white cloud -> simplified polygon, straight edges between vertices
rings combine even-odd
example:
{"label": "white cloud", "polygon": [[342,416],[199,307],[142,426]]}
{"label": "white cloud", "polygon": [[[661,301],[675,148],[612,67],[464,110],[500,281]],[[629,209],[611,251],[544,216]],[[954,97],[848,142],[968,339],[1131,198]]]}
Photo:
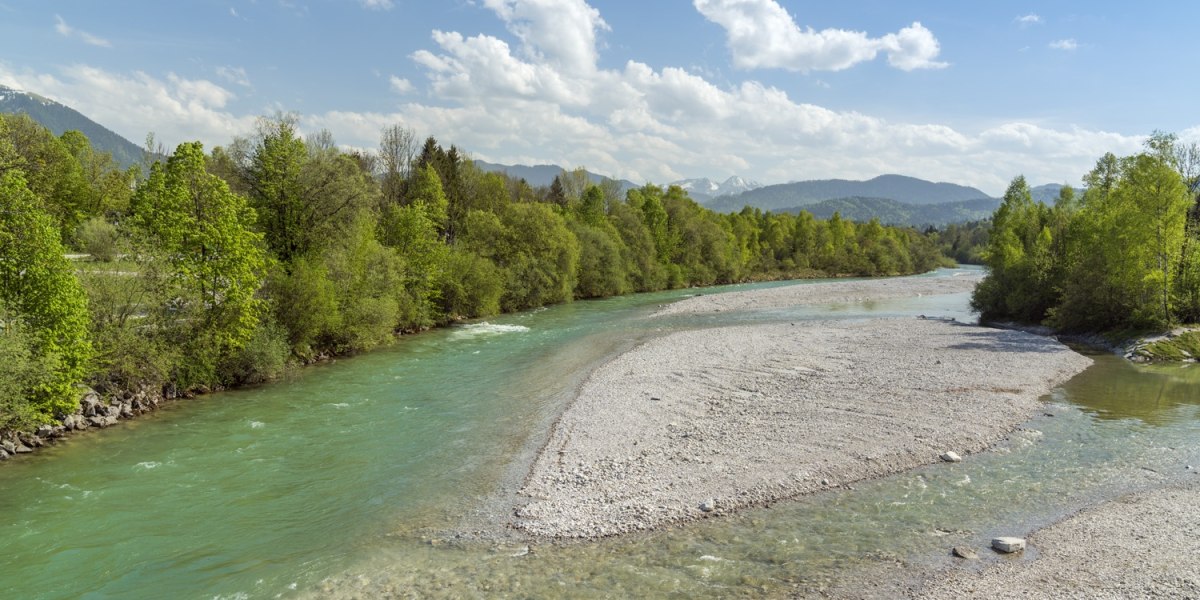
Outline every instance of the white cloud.
{"label": "white cloud", "polygon": [[414,89],[413,84],[408,79],[399,77],[393,75],[390,78],[390,85],[392,90],[399,94],[403,95],[411,93]]}
{"label": "white cloud", "polygon": [[[667,182],[686,176],[724,177],[735,173],[766,182],[836,177],[863,179],[890,172],[971,185],[999,195],[1012,177],[1023,172],[1032,182],[1076,182],[1106,150],[1122,155],[1137,152],[1143,137],[1021,120],[1003,121],[979,128],[953,127],[937,122],[903,122],[847,110],[836,110],[794,98],[782,89],[749,79],[726,85],[694,69],[652,66],[633,59],[616,68],[600,68],[600,36],[609,27],[593,8],[576,0],[486,1],[508,30],[493,36],[434,31],[430,47],[411,56],[429,79],[429,96],[404,96],[420,85],[398,76],[387,76],[390,87],[405,98],[391,113],[338,110],[300,116],[303,131],[329,130],[347,147],[375,148],[382,127],[399,123],[492,162],[579,166],[638,182]],[[215,82],[172,74],[116,73],[77,64],[51,74],[13,71],[0,61],[0,83],[38,92],[68,104],[134,141],[153,130],[168,145],[198,138],[208,145],[221,144],[252,129],[255,116],[234,111],[235,92]],[[893,42],[900,47],[912,40],[900,31]],[[572,38],[548,36],[554,30]]]}
{"label": "white cloud", "polygon": [[63,68],[58,74],[19,72],[0,62],[0,83],[44,95],[69,106],[136,143],[140,143],[146,133],[153,131],[158,139],[170,146],[186,141],[199,140],[207,145],[226,144],[235,135],[250,131],[256,117],[235,115],[228,111],[227,105],[236,95],[211,81],[200,79],[190,79],[171,73],[162,79],[140,71],[129,74],[122,74],[84,65],[75,65]]}
{"label": "white cloud", "polygon": [[1041,15],[1031,13],[1016,17],[1015,21],[1020,25],[1025,26],[1041,24],[1043,21]]}
{"label": "white cloud", "polygon": [[69,38],[77,38],[87,44],[95,46],[108,48],[112,46],[108,40],[99,37],[72,27],[66,23],[64,19],[59,15],[55,15],[56,22],[55,29],[61,36]]}
{"label": "white cloud", "polygon": [[1053,49],[1065,51],[1073,51],[1078,48],[1078,44],[1076,40],[1071,38],[1053,41],[1048,46]]}
{"label": "white cloud", "polygon": [[251,87],[251,83],[245,69],[241,67],[223,66],[219,66],[215,71],[217,75],[230,82],[245,87]]}
{"label": "white cloud", "polygon": [[693,0],[695,8],[706,18],[724,28],[735,66],[746,69],[777,68],[808,73],[815,70],[839,71],[873,59],[881,52],[886,53],[891,66],[907,71],[916,69],[943,68],[948,64],[936,60],[941,48],[933,33],[917,22],[893,34],[873,39],[863,32],[840,29],[814,30],[810,27],[802,29],[788,12],[774,0]]}
{"label": "white cloud", "polygon": [[393,0],[359,0],[363,7],[373,10],[389,10],[395,6]]}

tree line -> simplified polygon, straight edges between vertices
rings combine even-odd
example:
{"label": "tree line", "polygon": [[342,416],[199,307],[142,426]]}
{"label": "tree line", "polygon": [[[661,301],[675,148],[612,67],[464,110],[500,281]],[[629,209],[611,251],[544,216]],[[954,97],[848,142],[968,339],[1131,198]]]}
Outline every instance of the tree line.
{"label": "tree line", "polygon": [[[75,131],[57,137],[22,115],[0,115],[0,361],[10,366],[0,373],[0,429],[29,426],[72,411],[81,381],[103,392],[150,390],[173,396],[272,379],[289,365],[369,349],[402,334],[472,318],[586,298],[754,280],[847,275],[893,275],[926,271],[946,261],[932,236],[910,229],[800,215],[776,214],[748,208],[735,214],[717,214],[698,205],[680,188],[648,185],[623,193],[616,183],[592,184],[582,169],[566,172],[546,187],[479,169],[460,151],[398,125],[385,129],[377,152],[341,150],[327,131],[302,137],[291,114],[260,119],[253,132],[207,151],[199,142],[181,144],[162,161],[149,139],[146,165],[124,170]],[[91,262],[70,261],[67,252],[89,253]]]}
{"label": "tree line", "polygon": [[1142,152],[1124,158],[1106,153],[1083,179],[1083,193],[1066,186],[1052,207],[1033,202],[1024,177],[1014,178],[992,220],[990,236],[984,256],[991,272],[974,293],[972,303],[985,319],[1042,323],[1059,330],[1079,332],[1108,332],[1161,329],[1176,324],[1200,321],[1200,149],[1194,144],[1181,144],[1174,135],[1157,132],[1149,137]]}

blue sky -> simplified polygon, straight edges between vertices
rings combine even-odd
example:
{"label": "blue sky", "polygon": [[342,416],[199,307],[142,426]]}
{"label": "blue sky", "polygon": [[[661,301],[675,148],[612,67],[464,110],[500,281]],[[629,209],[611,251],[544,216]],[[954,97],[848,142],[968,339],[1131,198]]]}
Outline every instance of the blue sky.
{"label": "blue sky", "polygon": [[1051,3],[738,0],[437,0],[198,0],[190,2],[0,0],[0,82],[63,101],[138,143],[152,130],[167,145],[195,139],[217,146],[252,130],[255,117],[281,110],[299,112],[304,131],[327,129],[346,147],[373,148],[383,127],[397,122],[492,162],[579,166],[640,182],[740,175],[767,183],[832,177],[863,178],[889,172],[972,185],[997,195],[1016,173],[1036,182],[1076,183],[1103,152],[1132,153],[1151,130],[1174,131],[1187,141],[1200,141],[1191,30],[1200,19],[1200,3],[1056,2]]}

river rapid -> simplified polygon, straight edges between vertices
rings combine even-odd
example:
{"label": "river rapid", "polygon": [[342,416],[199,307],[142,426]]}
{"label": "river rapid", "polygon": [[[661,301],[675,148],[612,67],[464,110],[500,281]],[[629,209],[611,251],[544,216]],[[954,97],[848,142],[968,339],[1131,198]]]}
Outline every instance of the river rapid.
{"label": "river rapid", "polygon": [[[284,598],[317,596],[482,597],[780,597],[844,586],[881,565],[909,564],[937,568],[952,544],[984,544],[990,536],[1042,526],[1095,501],[1195,474],[1182,465],[1200,465],[1200,366],[1133,366],[1116,357],[1094,354],[1096,364],[1045,399],[1045,410],[995,449],[953,465],[937,465],[684,527],[582,544],[543,545],[505,532],[516,490],[555,418],[591,368],[640,341],[673,329],[787,320],[932,315],[971,320],[965,294],[778,310],[648,319],[657,306],[696,292],[681,291],[576,303],[408,337],[383,350],[302,370],[283,382],[181,402],[99,433],[84,435],[0,466],[0,598]],[[954,277],[963,270],[941,270],[926,277]]]}

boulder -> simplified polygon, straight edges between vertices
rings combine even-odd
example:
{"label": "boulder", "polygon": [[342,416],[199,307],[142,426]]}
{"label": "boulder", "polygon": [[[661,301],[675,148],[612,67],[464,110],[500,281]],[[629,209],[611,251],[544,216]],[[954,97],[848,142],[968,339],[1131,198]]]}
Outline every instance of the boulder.
{"label": "boulder", "polygon": [[23,444],[18,444],[15,449],[17,454],[21,454],[30,453],[34,451],[29,447]]}
{"label": "boulder", "polygon": [[125,418],[132,418],[135,414],[132,407],[131,403],[123,403],[120,408],[120,417]]}
{"label": "boulder", "polygon": [[35,433],[37,437],[46,438],[50,438],[55,436],[55,432],[53,427],[49,425],[42,425],[37,428]]}
{"label": "boulder", "polygon": [[716,510],[716,500],[711,498],[704,501],[699,505],[699,509],[703,512],[711,512]]}
{"label": "boulder", "polygon": [[109,417],[98,415],[94,415],[87,418],[87,423],[93,426],[99,427],[103,427],[107,426],[107,418]]}
{"label": "boulder", "polygon": [[80,403],[82,414],[86,417],[91,417],[96,415],[97,408],[101,407],[101,402],[98,394],[93,390],[89,390],[80,398]]}
{"label": "boulder", "polygon": [[955,557],[968,560],[974,560],[978,559],[978,554],[973,550],[969,548],[961,546],[957,546],[952,548],[951,554]]}
{"label": "boulder", "polygon": [[992,540],[991,545],[993,549],[1003,553],[1014,553],[1024,550],[1026,546],[1026,540],[1022,538],[1010,537],[997,537]]}
{"label": "boulder", "polygon": [[16,445],[12,441],[8,440],[0,440],[0,448],[7,452],[11,454],[15,453],[16,449]]}
{"label": "boulder", "polygon": [[952,451],[948,451],[940,455],[941,459],[946,462],[950,462],[954,463],[961,462],[962,458],[956,453]]}
{"label": "boulder", "polygon": [[0,449],[0,461],[8,460],[9,456],[8,452],[2,449]]}
{"label": "boulder", "polygon": [[108,416],[104,418],[105,420],[105,427],[118,424],[118,418],[115,416]]}

